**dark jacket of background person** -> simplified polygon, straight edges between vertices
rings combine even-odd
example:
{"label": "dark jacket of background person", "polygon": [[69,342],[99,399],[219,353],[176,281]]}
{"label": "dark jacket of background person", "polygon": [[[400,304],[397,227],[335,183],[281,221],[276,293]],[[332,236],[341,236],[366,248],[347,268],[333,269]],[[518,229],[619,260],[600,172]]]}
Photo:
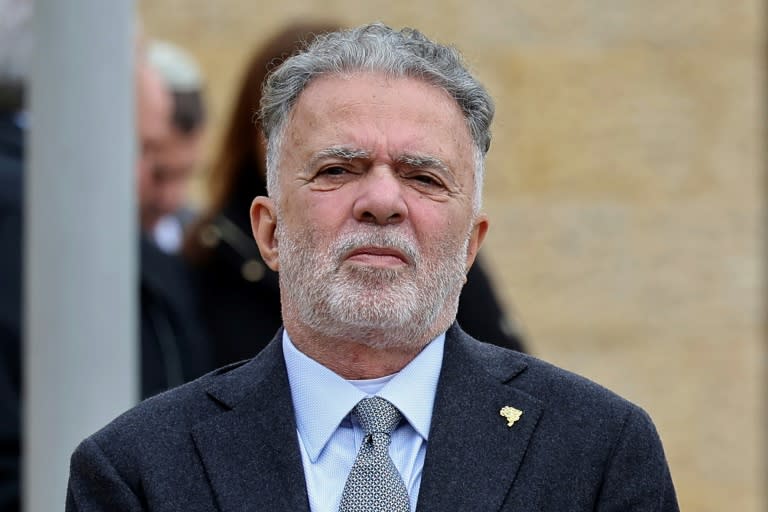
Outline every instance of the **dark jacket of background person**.
{"label": "dark jacket of background person", "polygon": [[[475,341],[454,324],[446,333],[444,360],[435,401],[417,511],[555,511],[560,512],[627,511],[677,512],[674,488],[655,428],[645,411],[594,383],[529,356]],[[309,511],[309,506],[290,390],[279,334],[257,357],[241,365],[234,365],[147,401],[83,442],[73,456],[66,511],[244,511]],[[523,413],[511,426],[498,412],[504,404],[513,404]]]}
{"label": "dark jacket of background person", "polygon": [[199,313],[189,281],[189,276],[183,263],[177,256],[164,253],[143,235],[140,241],[140,320],[141,356],[141,397],[145,398],[179,385],[195,378],[212,369],[209,347],[199,320]]}
{"label": "dark jacket of background person", "polygon": [[140,314],[142,397],[147,397],[193,379],[213,368],[187,266],[184,260],[167,245],[160,246],[153,233],[160,219],[172,215],[181,220],[184,201],[184,189],[198,156],[201,136],[206,122],[201,80],[194,64],[183,50],[169,43],[153,42],[141,62],[143,74],[138,76],[137,87],[139,114],[144,116],[136,131],[144,149],[138,171],[141,178],[139,190],[141,227],[140,246]]}
{"label": "dark jacket of background person", "polygon": [[[261,85],[269,71],[309,42],[317,35],[339,29],[338,24],[316,23],[299,23],[285,28],[256,50],[248,62],[224,132],[224,136],[208,180],[210,206],[189,232],[185,246],[185,254],[192,264],[200,294],[202,318],[213,346],[214,358],[218,366],[251,357],[263,348],[282,323],[277,274],[264,265],[251,232],[249,209],[254,196],[267,195],[265,179],[265,160],[259,124],[254,118],[261,99]],[[487,273],[479,259],[471,268],[461,296],[457,320],[468,333],[482,340],[519,351],[524,350],[522,339],[510,328]]]}
{"label": "dark jacket of background person", "polygon": [[16,113],[0,110],[0,512],[19,511],[20,436],[21,336],[22,222],[22,178],[23,156],[23,133],[15,118]]}

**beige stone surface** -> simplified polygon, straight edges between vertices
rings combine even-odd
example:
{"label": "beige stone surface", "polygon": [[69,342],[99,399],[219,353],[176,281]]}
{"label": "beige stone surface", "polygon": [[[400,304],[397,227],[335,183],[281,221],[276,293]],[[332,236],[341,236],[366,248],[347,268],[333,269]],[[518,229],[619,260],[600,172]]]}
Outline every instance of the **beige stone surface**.
{"label": "beige stone surface", "polygon": [[209,80],[215,137],[248,52],[285,21],[308,15],[353,24],[379,19],[396,26],[414,25],[440,40],[456,43],[497,100],[497,117],[488,165],[485,206],[493,221],[485,252],[507,305],[535,354],[596,380],[640,404],[652,414],[665,443],[682,510],[706,512],[729,510],[766,511],[766,442],[765,303],[765,118],[765,14],[762,1],[744,0],[438,1],[293,1],[270,4],[236,0],[142,0],[140,6],[148,33],[181,43],[200,59]]}

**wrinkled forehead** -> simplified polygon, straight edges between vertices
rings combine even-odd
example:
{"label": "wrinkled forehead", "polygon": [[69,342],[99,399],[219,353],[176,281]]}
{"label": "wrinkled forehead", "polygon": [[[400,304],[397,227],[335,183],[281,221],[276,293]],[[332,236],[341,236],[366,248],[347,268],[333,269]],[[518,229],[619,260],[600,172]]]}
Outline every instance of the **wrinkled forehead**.
{"label": "wrinkled forehead", "polygon": [[[449,122],[465,126],[467,130],[462,130],[471,139],[468,123],[460,106],[450,94],[442,88],[424,80],[407,76],[391,76],[382,72],[359,71],[337,74],[326,74],[313,79],[298,96],[287,116],[286,127],[296,121],[312,123],[311,128],[321,128],[338,121],[336,118],[346,113],[350,114],[369,115],[368,121],[374,123],[382,119],[387,121],[396,120],[386,116],[396,116],[404,121],[421,117],[430,128],[440,129],[440,123]],[[314,118],[309,119],[307,114],[314,114]]]}
{"label": "wrinkled forehead", "polygon": [[459,105],[446,91],[429,83],[408,77],[391,77],[378,73],[349,73],[349,74],[325,76],[314,80],[300,95],[290,114],[286,127],[287,146],[282,149],[285,154],[294,151],[296,147],[313,146],[318,150],[340,145],[375,153],[380,150],[439,156],[443,154],[454,161],[472,153],[472,141],[468,126]]}

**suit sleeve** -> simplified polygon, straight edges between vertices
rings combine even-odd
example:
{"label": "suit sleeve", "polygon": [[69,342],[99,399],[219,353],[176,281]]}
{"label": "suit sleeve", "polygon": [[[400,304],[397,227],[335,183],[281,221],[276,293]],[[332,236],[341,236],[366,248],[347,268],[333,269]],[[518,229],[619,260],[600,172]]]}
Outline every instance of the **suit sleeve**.
{"label": "suit sleeve", "polygon": [[91,439],[87,439],[81,443],[72,456],[70,466],[70,475],[67,491],[66,512],[136,512],[148,510],[142,503],[140,499],[121,476],[96,442]]}
{"label": "suit sleeve", "polygon": [[679,512],[675,491],[660,438],[649,416],[640,409],[633,409],[629,414],[607,466],[595,511],[602,512]]}

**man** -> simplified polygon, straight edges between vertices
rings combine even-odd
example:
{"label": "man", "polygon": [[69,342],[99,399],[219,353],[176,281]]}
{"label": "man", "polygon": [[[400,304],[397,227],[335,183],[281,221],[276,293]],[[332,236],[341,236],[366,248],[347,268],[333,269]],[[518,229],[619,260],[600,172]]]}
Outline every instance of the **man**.
{"label": "man", "polygon": [[285,329],[254,360],[226,368],[142,404],[83,442],[73,455],[67,510],[140,510],[485,511],[489,510],[606,511],[676,511],[676,498],[661,444],[650,419],[642,410],[593,383],[528,356],[473,340],[454,323],[459,292],[489,225],[480,208],[484,156],[489,146],[493,107],[489,95],[463,67],[457,53],[409,29],[398,32],[377,24],[318,38],[308,50],[288,60],[271,75],[264,92],[261,115],[268,144],[268,197],[255,198],[251,211],[254,233],[265,262],[279,272]]}
{"label": "man", "polygon": [[172,107],[167,134],[159,148],[156,163],[150,174],[150,186],[143,202],[142,221],[144,229],[151,233],[155,243],[166,253],[177,253],[183,238],[183,225],[191,220],[192,212],[186,209],[187,190],[191,177],[201,158],[206,119],[202,75],[198,66],[192,57],[179,47],[168,42],[155,40],[148,45],[147,52],[149,63],[161,76],[172,99]]}
{"label": "man", "polygon": [[157,167],[162,161],[168,138],[171,134],[172,97],[161,77],[139,49],[139,58],[137,64],[137,136],[140,147],[137,159],[137,178],[141,232],[139,240],[140,272],[139,294],[140,300],[141,379],[141,396],[146,398],[200,376],[212,367],[207,341],[198,319],[198,312],[187,271],[183,262],[178,256],[166,254],[153,241],[152,228],[157,220],[158,195],[164,195],[157,190],[164,187],[157,184]]}

